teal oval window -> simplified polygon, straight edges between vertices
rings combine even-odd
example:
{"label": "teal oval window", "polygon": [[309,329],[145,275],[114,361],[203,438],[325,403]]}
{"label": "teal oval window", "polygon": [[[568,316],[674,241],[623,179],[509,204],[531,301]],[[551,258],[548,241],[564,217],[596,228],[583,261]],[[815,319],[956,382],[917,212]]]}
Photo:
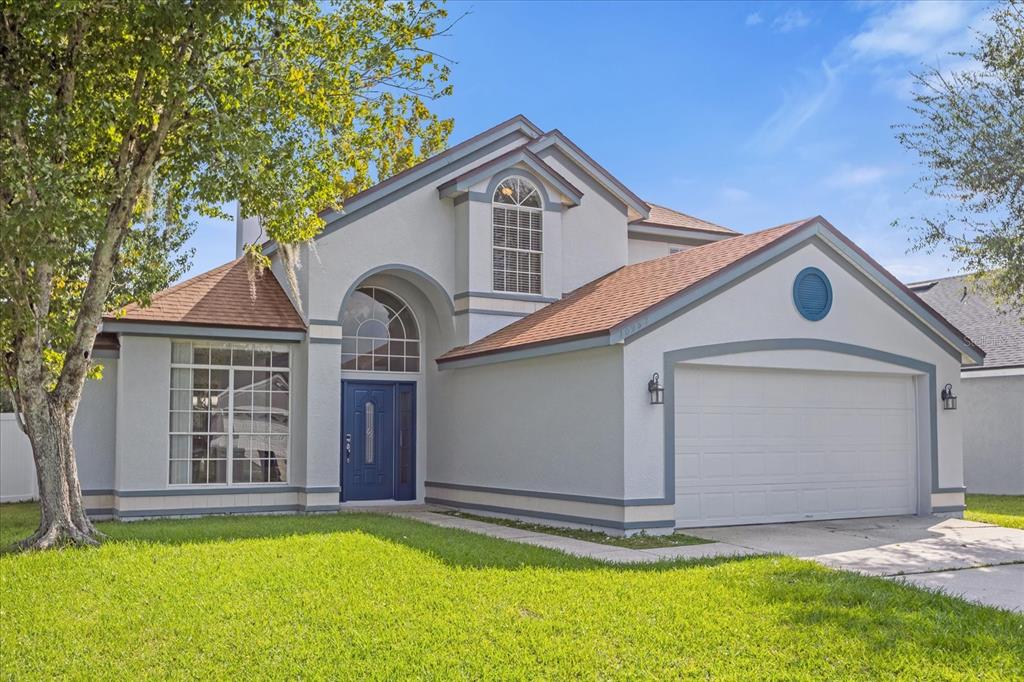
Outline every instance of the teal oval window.
{"label": "teal oval window", "polygon": [[824,318],[829,312],[832,305],[833,297],[832,287],[828,278],[820,269],[813,267],[808,267],[799,272],[793,284],[793,298],[797,309],[804,318],[813,321],[818,321]]}

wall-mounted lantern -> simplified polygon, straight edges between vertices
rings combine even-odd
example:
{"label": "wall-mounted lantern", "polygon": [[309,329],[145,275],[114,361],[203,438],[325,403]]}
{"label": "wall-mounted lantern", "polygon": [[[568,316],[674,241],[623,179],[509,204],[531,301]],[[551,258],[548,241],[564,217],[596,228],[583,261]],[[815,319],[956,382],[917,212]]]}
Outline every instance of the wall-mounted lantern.
{"label": "wall-mounted lantern", "polygon": [[660,381],[660,377],[659,373],[655,372],[649,381],[647,386],[650,397],[650,404],[655,405],[663,404],[664,396],[664,389]]}
{"label": "wall-mounted lantern", "polygon": [[943,408],[947,410],[957,410],[957,397],[953,392],[951,384],[947,383],[941,391],[941,397],[943,404]]}

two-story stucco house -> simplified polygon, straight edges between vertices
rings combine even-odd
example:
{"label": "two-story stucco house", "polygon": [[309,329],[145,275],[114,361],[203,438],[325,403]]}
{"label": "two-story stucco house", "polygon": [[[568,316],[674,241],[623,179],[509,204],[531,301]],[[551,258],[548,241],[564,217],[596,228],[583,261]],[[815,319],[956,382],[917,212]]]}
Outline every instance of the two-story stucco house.
{"label": "two-story stucco house", "polygon": [[[558,130],[546,132],[519,115],[345,201],[344,211],[325,215],[327,228],[301,256],[298,307],[284,281],[274,243],[263,245],[276,264],[251,294],[244,261],[234,261],[156,294],[152,306],[105,318],[97,352],[108,364],[104,380],[89,386],[75,432],[83,486],[92,513],[122,517],[268,511],[322,511],[372,501],[416,501],[622,531],[662,532],[675,527],[940,512],[964,508],[960,412],[943,409],[942,386],[959,391],[961,363],[979,362],[983,352],[820,216],[745,235],[644,201]],[[238,220],[238,248],[260,235],[255,219]]]}

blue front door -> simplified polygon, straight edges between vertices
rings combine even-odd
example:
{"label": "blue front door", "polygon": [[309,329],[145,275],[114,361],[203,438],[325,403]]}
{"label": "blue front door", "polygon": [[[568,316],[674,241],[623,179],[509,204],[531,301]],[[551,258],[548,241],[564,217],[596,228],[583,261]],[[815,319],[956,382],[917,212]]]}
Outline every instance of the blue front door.
{"label": "blue front door", "polygon": [[405,383],[344,381],[342,408],[342,500],[411,499],[415,498],[414,447],[414,385]]}

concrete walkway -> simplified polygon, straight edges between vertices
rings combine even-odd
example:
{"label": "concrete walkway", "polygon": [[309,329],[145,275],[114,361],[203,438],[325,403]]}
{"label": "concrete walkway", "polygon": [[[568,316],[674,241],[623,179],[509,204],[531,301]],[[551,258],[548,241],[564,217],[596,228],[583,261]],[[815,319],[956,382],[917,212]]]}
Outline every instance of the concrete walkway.
{"label": "concrete walkway", "polygon": [[516,528],[428,511],[397,512],[401,516],[439,526],[463,530],[501,539],[557,550],[581,557],[616,563],[654,562],[663,560],[712,558],[726,556],[745,556],[765,553],[758,550],[741,547],[727,543],[711,542],[706,544],[648,549],[635,549],[597,543],[561,536]]}
{"label": "concrete walkway", "polygon": [[650,549],[623,548],[442,514],[427,509],[391,512],[434,525],[464,530],[516,542],[554,549],[578,556],[616,563],[653,562],[663,560],[748,556],[762,554],[783,554],[813,560],[829,567],[898,580],[925,587],[938,589],[973,602],[1024,613],[1024,531],[957,519],[911,516],[689,529],[685,533],[713,541],[707,544]]}

